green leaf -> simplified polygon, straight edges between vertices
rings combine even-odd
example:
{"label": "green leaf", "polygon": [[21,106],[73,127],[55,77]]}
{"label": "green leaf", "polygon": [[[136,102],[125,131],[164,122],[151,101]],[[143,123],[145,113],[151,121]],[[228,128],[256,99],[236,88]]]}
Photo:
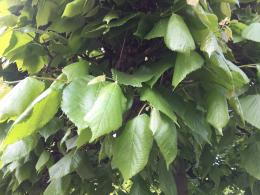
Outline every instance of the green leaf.
{"label": "green leaf", "polygon": [[178,53],[176,61],[174,71],[172,83],[172,85],[176,88],[179,83],[189,74],[194,71],[202,67],[204,63],[204,61],[203,59],[197,52],[193,51],[193,52],[186,54]]}
{"label": "green leaf", "polygon": [[218,22],[218,18],[215,14],[209,13],[203,10],[202,6],[198,5],[197,6],[193,8],[196,14],[200,20],[208,29],[214,33],[218,31],[218,26],[219,26]]}
{"label": "green leaf", "polygon": [[177,195],[177,189],[174,177],[173,176],[172,171],[168,169],[168,171],[165,165],[162,160],[161,161],[160,159],[158,172],[159,176],[159,182],[160,188],[164,193],[166,195]]}
{"label": "green leaf", "polygon": [[162,74],[170,68],[171,68],[174,61],[174,56],[169,55],[171,56],[164,57],[161,59],[152,63],[153,64],[148,64],[147,66],[151,71],[153,75],[152,79],[147,82],[146,83],[153,87],[154,85],[162,75]]}
{"label": "green leaf", "polygon": [[46,50],[40,45],[33,42],[31,42],[16,49],[12,51],[8,52],[7,57],[10,61],[15,61],[19,70],[22,71],[28,71],[29,74],[33,74],[39,72],[44,66],[44,65],[48,63],[48,58],[46,52]]}
{"label": "green leaf", "polygon": [[9,131],[5,139],[1,145],[2,150],[4,147],[32,134],[37,130],[41,128],[46,124],[54,117],[57,112],[60,105],[61,93],[62,88],[64,84],[60,79],[64,78],[62,77],[55,82],[45,91],[32,102],[29,106],[16,120]]}
{"label": "green leaf", "polygon": [[258,42],[260,42],[260,38],[259,34],[260,30],[260,23],[253,23],[251,24],[243,30],[242,35],[243,38],[253,41]]}
{"label": "green leaf", "polygon": [[34,99],[43,91],[45,87],[44,83],[33,78],[29,77],[27,77],[27,78],[23,80],[18,84],[6,95],[4,97],[0,102],[0,122],[4,122],[8,119],[13,119],[19,116]]}
{"label": "green leaf", "polygon": [[116,140],[113,146],[113,158],[112,163],[119,169],[123,176],[125,180],[129,179],[141,171],[146,165],[148,161],[150,151],[152,147],[153,139],[151,130],[149,128],[149,117],[144,114],[136,117],[132,120],[128,121],[122,133]]}
{"label": "green leaf", "polygon": [[183,121],[186,126],[189,127],[192,133],[196,139],[198,138],[210,143],[211,129],[207,122],[203,113],[196,109],[196,108],[193,104],[189,102],[185,102],[182,98],[176,95],[174,96],[168,93],[163,93],[164,96],[167,97],[169,102],[170,102],[176,113]]}
{"label": "green leaf", "polygon": [[8,47],[10,43],[11,39],[13,35],[13,32],[10,30],[6,30],[4,33],[0,34],[0,40],[1,44],[0,49],[0,56],[4,56],[2,55],[6,52],[5,51]]}
{"label": "green leaf", "polygon": [[217,51],[221,51],[217,41],[217,39],[213,32],[211,32],[209,31],[206,37],[202,39],[202,42],[200,47],[201,51],[207,52],[208,56],[210,57],[213,53]]}
{"label": "green leaf", "polygon": [[[10,38],[8,47],[4,49],[3,57],[4,56],[14,55],[17,48],[18,49],[24,48],[25,45],[33,41],[33,38],[34,34],[32,33],[24,33],[17,31],[10,31],[12,32],[11,39],[9,36],[6,38]],[[5,31],[8,32],[7,34],[11,33],[8,31],[10,30]],[[2,42],[5,43],[5,42],[6,41]]]}
{"label": "green leaf", "polygon": [[73,1],[67,4],[64,11],[62,15],[62,17],[73,17],[79,15],[80,15],[83,10],[84,6],[86,2],[86,0],[73,0]]}
{"label": "green leaf", "polygon": [[99,154],[99,162],[107,157],[110,158],[112,157],[113,153],[113,140],[112,136],[106,136],[104,140],[101,144],[101,148]]}
{"label": "green leaf", "polygon": [[149,69],[144,67],[139,69],[134,73],[133,74],[129,74],[112,69],[112,71],[113,79],[117,81],[119,84],[128,85],[135,87],[142,87],[142,83],[147,81],[151,79],[153,76],[153,72]]}
{"label": "green leaf", "polygon": [[8,146],[4,151],[1,157],[1,162],[2,160],[3,164],[7,164],[11,162],[19,160],[24,157],[28,155],[35,147],[38,141],[36,138],[37,137],[31,136],[33,137],[28,137],[15,143]]}
{"label": "green leaf", "polygon": [[90,129],[82,129],[80,132],[76,142],[77,148],[79,148],[85,144],[89,142],[92,136],[91,131]]}
{"label": "green leaf", "polygon": [[79,166],[82,160],[80,153],[76,153],[73,151],[72,151],[68,154],[67,154],[56,163],[52,166],[49,168],[49,172],[50,180],[56,180],[65,176],[71,173],[76,170]]}
{"label": "green leaf", "polygon": [[85,119],[86,121],[89,125],[91,129],[92,135],[91,142],[103,135],[110,133],[110,132],[118,129],[122,124],[122,117],[124,110],[126,106],[126,99],[124,96],[120,87],[117,83],[111,83],[102,88],[93,106],[90,111],[86,114]]}
{"label": "green leaf", "polygon": [[22,166],[17,168],[15,172],[15,176],[18,182],[18,184],[21,184],[23,181],[28,180],[33,176],[33,170],[32,172],[33,166],[33,164],[31,163],[27,163]]}
{"label": "green leaf", "polygon": [[227,63],[232,75],[234,85],[235,89],[240,89],[250,82],[250,81],[246,74],[237,66],[231,62],[227,60]]}
{"label": "green leaf", "polygon": [[260,119],[259,121],[260,113],[260,95],[258,94],[256,95],[248,95],[240,99],[241,106],[244,114],[244,117],[246,121],[247,122],[259,129],[260,129]]}
{"label": "green leaf", "polygon": [[256,142],[251,144],[246,148],[247,149],[243,151],[241,155],[242,157],[242,167],[245,168],[248,173],[259,180],[260,180],[260,168],[257,162],[259,162],[260,160],[260,143],[258,142]]}
{"label": "green leaf", "polygon": [[107,23],[107,24],[111,22],[109,21],[115,20],[113,19],[118,19],[119,17],[118,13],[116,11],[112,10],[106,14],[103,19],[103,21]]}
{"label": "green leaf", "polygon": [[236,96],[234,97],[233,97],[228,100],[230,105],[233,109],[239,116],[244,126],[245,124],[245,120],[244,115],[241,104],[237,96]]}
{"label": "green leaf", "polygon": [[227,89],[232,92],[234,91],[234,84],[232,74],[229,68],[228,63],[228,62],[222,54],[213,53],[209,59],[206,67],[208,74],[204,73],[205,77],[208,81],[213,82]]}
{"label": "green leaf", "polygon": [[177,132],[174,123],[164,116],[160,115],[160,114],[159,110],[153,109],[151,113],[150,122],[150,128],[152,131],[154,135],[154,139],[155,139],[162,154],[166,162],[167,168],[169,168],[169,166],[177,156]]}
{"label": "green leaf", "polygon": [[138,25],[136,31],[132,34],[142,39],[144,39],[145,36],[151,29],[154,23],[154,17],[150,15],[142,15],[138,23]]}
{"label": "green leaf", "polygon": [[81,61],[65,66],[67,67],[63,68],[62,72],[67,76],[68,81],[71,81],[80,77],[85,76],[89,73],[88,72],[89,62],[88,62],[84,60],[79,60]]}
{"label": "green leaf", "polygon": [[48,24],[49,23],[51,18],[54,14],[58,8],[57,4],[54,1],[50,0],[40,0],[38,4],[38,7],[36,17],[36,21],[37,27],[43,26]]}
{"label": "green leaf", "polygon": [[151,31],[147,34],[146,35],[144,38],[148,40],[160,37],[165,37],[167,29],[169,18],[164,18],[160,19],[157,23],[155,23]]}
{"label": "green leaf", "polygon": [[67,195],[70,188],[70,185],[71,179],[68,175],[67,177],[60,178],[52,181],[51,182],[48,186],[44,192],[44,195],[58,194],[61,195]]}
{"label": "green leaf", "polygon": [[149,187],[143,179],[139,176],[140,177],[136,177],[133,182],[133,184],[129,193],[129,195],[151,195],[151,190],[150,192]]}
{"label": "green leaf", "polygon": [[43,138],[44,136],[45,141],[52,135],[53,135],[62,128],[63,124],[61,120],[57,118],[53,118],[53,119],[40,129],[39,128],[39,133]]}
{"label": "green leaf", "polygon": [[50,153],[44,150],[40,156],[35,166],[36,171],[40,172],[44,167],[49,160],[51,156]]}
{"label": "green leaf", "polygon": [[217,129],[218,133],[221,135],[223,135],[222,130],[227,124],[229,120],[228,106],[227,101],[224,95],[215,90],[213,91],[208,92],[207,97],[208,110],[207,111],[207,120],[213,127]]}
{"label": "green leaf", "polygon": [[171,105],[166,98],[159,93],[159,91],[148,88],[145,88],[141,93],[141,100],[144,101],[148,101],[150,105],[151,105],[158,110],[159,110],[166,115],[176,123],[177,123],[177,118]]}
{"label": "green leaf", "polygon": [[90,78],[81,78],[73,81],[64,89],[62,98],[62,102],[61,107],[63,111],[68,117],[78,128],[79,129],[84,129],[88,127],[88,123],[84,120],[85,115],[90,111],[94,104],[101,89],[105,84],[104,82],[100,82],[93,84],[87,84],[90,80]]}
{"label": "green leaf", "polygon": [[168,48],[174,51],[182,52],[183,53],[187,53],[195,49],[195,44],[191,34],[187,26],[181,16],[180,16],[176,14],[172,14],[172,15],[169,20],[166,32],[165,39],[165,43]]}

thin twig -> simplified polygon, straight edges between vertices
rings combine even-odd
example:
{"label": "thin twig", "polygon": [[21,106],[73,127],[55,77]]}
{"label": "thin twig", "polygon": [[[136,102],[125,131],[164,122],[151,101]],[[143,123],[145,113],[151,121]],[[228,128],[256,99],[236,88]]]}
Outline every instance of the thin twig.
{"label": "thin twig", "polygon": [[140,115],[147,105],[148,104],[144,104],[140,110],[138,114],[138,117]]}
{"label": "thin twig", "polygon": [[16,84],[20,82],[21,81],[23,80],[18,80],[16,81],[2,81],[6,84]]}
{"label": "thin twig", "polygon": [[260,65],[260,64],[248,64],[239,66],[241,68],[256,68],[257,65]]}
{"label": "thin twig", "polygon": [[119,59],[118,60],[115,66],[117,68],[121,67],[120,66],[123,53],[125,46],[126,38],[127,32],[124,37],[124,38],[122,46],[120,53]]}

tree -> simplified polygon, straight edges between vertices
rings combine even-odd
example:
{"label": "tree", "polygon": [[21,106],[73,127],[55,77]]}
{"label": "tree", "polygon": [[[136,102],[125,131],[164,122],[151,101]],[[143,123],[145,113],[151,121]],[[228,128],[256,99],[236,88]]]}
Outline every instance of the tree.
{"label": "tree", "polygon": [[91,195],[116,194],[163,194],[168,195],[205,194],[251,194],[256,195],[260,193],[260,93],[260,31],[259,0],[186,0],[51,0],[0,0],[0,54],[1,58],[0,105],[0,157],[0,194],[87,194]]}

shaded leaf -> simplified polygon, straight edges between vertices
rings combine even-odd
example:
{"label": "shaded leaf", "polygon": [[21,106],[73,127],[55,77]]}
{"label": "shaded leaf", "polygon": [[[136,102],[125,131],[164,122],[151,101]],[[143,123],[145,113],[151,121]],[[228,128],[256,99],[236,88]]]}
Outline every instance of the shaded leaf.
{"label": "shaded leaf", "polygon": [[259,180],[260,180],[260,168],[256,162],[259,162],[260,160],[260,143],[258,142],[257,142],[250,144],[246,149],[246,150],[242,152],[241,157],[242,155],[242,167],[245,168],[248,173],[253,176]]}
{"label": "shaded leaf", "polygon": [[169,169],[167,170],[165,165],[162,160],[160,160],[159,165],[159,170],[158,168],[159,174],[159,184],[161,189],[164,193],[166,195],[177,195],[177,189],[176,185],[175,180],[172,173]]}
{"label": "shaded leaf", "polygon": [[169,166],[177,156],[177,133],[176,129],[175,124],[166,117],[162,115],[161,116],[159,111],[155,109],[153,109],[151,113],[150,122],[150,128],[154,134],[154,138],[157,143],[160,150],[166,162],[167,168],[169,168]]}
{"label": "shaded leaf", "polygon": [[139,176],[138,178],[138,176],[133,180],[133,184],[129,193],[129,195],[149,195],[151,194],[151,190],[150,192],[149,188],[144,180]]}
{"label": "shaded leaf", "polygon": [[176,62],[175,64],[173,78],[172,83],[174,87],[178,87],[177,86],[187,75],[196,70],[202,67],[204,63],[204,59],[196,52],[190,52],[192,53],[185,54],[179,53],[177,56]]}
{"label": "shaded leaf", "polygon": [[35,147],[37,143],[38,140],[33,136],[34,137],[30,137],[24,138],[24,139],[17,142],[8,146],[4,151],[1,158],[1,161],[5,164],[15,161],[19,160],[24,157],[28,155]]}
{"label": "shaded leaf", "polygon": [[60,119],[57,118],[53,118],[52,120],[39,130],[39,134],[43,137],[44,137],[45,141],[52,135],[53,135],[62,128],[63,125]]}
{"label": "shaded leaf", "polygon": [[117,81],[119,84],[128,85],[135,87],[142,87],[142,83],[147,81],[151,79],[153,77],[153,73],[150,69],[146,68],[139,68],[135,73],[131,74],[129,74],[112,69],[112,71],[113,79]]}
{"label": "shaded leaf", "polygon": [[164,19],[160,19],[157,23],[156,22],[150,32],[146,34],[146,37],[145,35],[144,39],[148,39],[149,40],[154,38],[163,37],[166,35],[167,28],[168,24],[169,18],[162,18]]}
{"label": "shaded leaf", "polygon": [[65,156],[52,166],[49,169],[50,180],[56,180],[63,177],[76,170],[79,166],[82,160],[80,153],[76,153],[72,151],[72,152],[69,153],[65,155]]}
{"label": "shaded leaf", "polygon": [[80,132],[76,142],[77,148],[79,148],[85,144],[89,142],[92,136],[91,131],[90,129],[82,129]]}
{"label": "shaded leaf", "polygon": [[141,100],[143,101],[147,101],[154,107],[158,110],[159,110],[166,115],[176,123],[177,123],[177,118],[174,112],[172,111],[174,111],[167,99],[164,98],[159,92],[159,91],[148,88],[145,88],[141,93]]}
{"label": "shaded leaf", "polygon": [[70,187],[71,178],[68,176],[66,177],[61,178],[51,181],[51,182],[48,186],[44,192],[44,195],[57,194],[61,195],[65,195],[67,194]]}
{"label": "shaded leaf", "polygon": [[44,167],[49,160],[50,158],[50,153],[44,150],[40,156],[35,166],[36,171],[40,172]]}
{"label": "shaded leaf", "polygon": [[215,127],[220,135],[223,135],[222,130],[222,128],[226,126],[229,120],[228,106],[227,101],[224,95],[214,90],[215,91],[212,91],[208,92],[207,97],[207,103],[208,107],[207,114],[207,121],[214,127]]}

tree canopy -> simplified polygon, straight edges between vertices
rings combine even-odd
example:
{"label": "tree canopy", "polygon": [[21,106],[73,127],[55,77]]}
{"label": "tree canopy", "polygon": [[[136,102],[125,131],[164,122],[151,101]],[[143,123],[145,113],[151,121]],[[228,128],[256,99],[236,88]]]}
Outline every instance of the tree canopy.
{"label": "tree canopy", "polygon": [[259,0],[82,0],[0,0],[0,167],[0,194],[40,194],[49,195],[56,194],[121,195],[125,194],[203,195],[237,194],[260,195],[260,29]]}

